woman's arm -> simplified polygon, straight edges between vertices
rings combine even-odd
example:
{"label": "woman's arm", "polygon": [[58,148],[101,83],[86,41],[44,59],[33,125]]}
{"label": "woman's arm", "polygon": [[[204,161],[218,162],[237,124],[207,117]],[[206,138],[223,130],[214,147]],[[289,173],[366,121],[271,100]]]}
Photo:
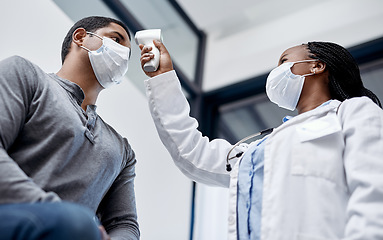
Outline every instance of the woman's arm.
{"label": "woman's arm", "polygon": [[[225,187],[229,186],[230,177],[226,169],[226,156],[232,146],[230,143],[222,139],[210,140],[202,135],[197,129],[198,123],[195,119],[189,116],[190,108],[188,103],[181,89],[181,86],[175,72],[172,68],[171,60],[169,55],[162,43],[155,42],[156,46],[160,49],[161,56],[159,69],[157,70],[158,74],[154,73],[149,73],[146,75],[154,77],[145,82],[149,105],[150,110],[159,135],[163,143],[171,155],[178,168],[187,176],[195,181],[210,185],[216,185]],[[145,64],[145,57],[150,60],[141,44],[142,51],[141,64]],[[243,145],[232,152],[233,155],[247,147]]]}
{"label": "woman's arm", "polygon": [[347,207],[347,223],[345,231],[345,239],[383,239],[383,111],[367,97],[348,99],[340,106],[339,113],[343,126],[342,126],[345,138],[344,162],[347,182],[350,193],[349,203]]}

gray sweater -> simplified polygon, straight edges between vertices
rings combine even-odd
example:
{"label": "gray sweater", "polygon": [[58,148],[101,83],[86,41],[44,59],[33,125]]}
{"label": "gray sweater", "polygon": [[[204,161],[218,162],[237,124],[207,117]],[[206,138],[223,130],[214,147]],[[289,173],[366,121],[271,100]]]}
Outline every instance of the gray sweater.
{"label": "gray sweater", "polygon": [[102,223],[113,239],[139,239],[134,189],[135,165],[136,161],[134,153],[126,139],[122,137],[110,126],[103,121],[96,113],[96,106],[90,104],[85,112],[81,107],[84,96],[82,89],[77,85],[54,74],[46,74],[41,69],[30,62],[20,57],[11,57],[0,62],[0,204],[27,202],[47,202],[64,200],[78,203],[91,209],[98,215]]}

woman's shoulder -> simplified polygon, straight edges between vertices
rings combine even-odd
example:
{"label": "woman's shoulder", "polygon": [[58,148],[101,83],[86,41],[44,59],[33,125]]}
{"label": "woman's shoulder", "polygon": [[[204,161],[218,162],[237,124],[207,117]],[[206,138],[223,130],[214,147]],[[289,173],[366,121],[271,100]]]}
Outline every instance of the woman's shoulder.
{"label": "woman's shoulder", "polygon": [[361,96],[363,97],[355,97],[348,99],[344,100],[341,105],[342,105],[342,107],[354,108],[358,108],[363,106],[368,107],[376,108],[380,109],[380,107],[369,98],[365,96]]}
{"label": "woman's shoulder", "polygon": [[365,96],[361,96],[363,97],[354,97],[346,100],[342,102],[342,103],[339,107],[339,113],[342,115],[354,115],[356,114],[360,116],[369,117],[377,116],[382,117],[383,115],[383,110],[375,103],[369,98]]}

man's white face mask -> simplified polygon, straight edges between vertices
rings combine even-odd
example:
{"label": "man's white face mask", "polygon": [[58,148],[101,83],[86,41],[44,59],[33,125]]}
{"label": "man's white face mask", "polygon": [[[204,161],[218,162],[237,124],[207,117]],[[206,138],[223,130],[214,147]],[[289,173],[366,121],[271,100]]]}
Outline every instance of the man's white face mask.
{"label": "man's white face mask", "polygon": [[296,63],[315,61],[318,61],[315,59],[311,60],[305,60],[293,62],[286,62],[277,67],[271,71],[267,78],[266,87],[266,93],[270,101],[276,104],[280,107],[293,111],[294,111],[296,107],[301,94],[305,78],[307,76],[315,74],[315,72],[313,73],[302,75],[296,75],[291,72],[291,67]]}
{"label": "man's white face mask", "polygon": [[90,32],[86,33],[91,34],[101,39],[103,42],[102,46],[99,49],[92,51],[85,47],[80,45],[80,47],[88,51],[88,53],[93,70],[98,81],[102,87],[107,88],[114,85],[119,84],[122,80],[128,69],[128,63],[130,56],[130,48],[124,46],[118,43],[107,37],[101,37],[97,34]]}

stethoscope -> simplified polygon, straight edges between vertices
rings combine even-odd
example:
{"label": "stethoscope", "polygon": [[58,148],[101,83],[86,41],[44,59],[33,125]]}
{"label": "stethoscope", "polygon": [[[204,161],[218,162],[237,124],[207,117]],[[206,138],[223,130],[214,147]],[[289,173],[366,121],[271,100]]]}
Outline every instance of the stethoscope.
{"label": "stethoscope", "polygon": [[235,156],[231,157],[230,158],[230,153],[240,144],[246,141],[255,137],[260,136],[265,134],[269,134],[273,132],[273,128],[269,128],[264,130],[263,130],[257,133],[251,135],[247,137],[242,139],[235,144],[234,145],[230,150],[227,155],[226,162],[226,169],[229,173],[232,169],[232,168],[229,162],[231,160],[235,158],[237,158],[241,157],[244,152],[243,151],[236,154]]}

